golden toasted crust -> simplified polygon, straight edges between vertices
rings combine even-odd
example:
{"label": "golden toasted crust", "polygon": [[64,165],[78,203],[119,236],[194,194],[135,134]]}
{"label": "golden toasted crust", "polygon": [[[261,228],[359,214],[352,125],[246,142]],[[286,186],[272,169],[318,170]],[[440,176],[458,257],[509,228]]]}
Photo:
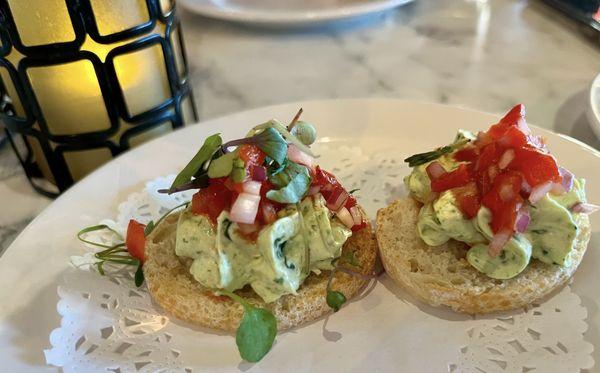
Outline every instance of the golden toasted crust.
{"label": "golden toasted crust", "polygon": [[378,211],[377,218],[377,237],[382,262],[389,276],[398,284],[420,299],[434,306],[445,305],[458,312],[473,314],[494,312],[519,308],[535,302],[567,282],[577,268],[583,257],[590,239],[590,226],[588,217],[582,213],[577,217],[579,228],[571,265],[567,267],[548,265],[533,259],[526,269],[515,278],[507,280],[496,280],[488,277],[469,265],[465,257],[467,247],[462,243],[452,240],[445,244],[435,247],[428,246],[419,237],[416,227],[418,213],[421,205],[411,198],[396,200],[389,206]]}
{"label": "golden toasted crust", "polygon": [[[189,265],[184,264],[175,254],[175,240],[178,214],[173,214],[157,227],[147,239],[143,271],[152,298],[168,313],[180,319],[199,326],[229,331],[236,330],[243,314],[243,308],[237,303],[224,296],[216,296],[198,283],[189,273]],[[251,304],[271,310],[277,319],[279,330],[284,330],[311,321],[331,311],[326,302],[326,288],[329,276],[329,270],[318,275],[311,274],[300,287],[297,295],[286,295],[271,303],[267,304],[252,291],[246,288],[235,292],[249,300]],[[369,224],[366,228],[354,233],[344,246],[342,256],[352,251],[359,265],[356,271],[366,275],[373,272],[377,258],[377,246],[372,228]],[[368,281],[361,278],[336,271],[332,284],[333,289],[340,291],[349,299],[357,294]]]}

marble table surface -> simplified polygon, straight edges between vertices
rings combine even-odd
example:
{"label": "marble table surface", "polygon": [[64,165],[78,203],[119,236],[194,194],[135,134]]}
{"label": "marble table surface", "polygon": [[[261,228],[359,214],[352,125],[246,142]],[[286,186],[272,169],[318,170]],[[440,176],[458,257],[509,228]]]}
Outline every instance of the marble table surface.
{"label": "marble table surface", "polygon": [[[600,150],[600,140],[594,137],[585,116],[588,89],[592,80],[600,71],[600,47],[582,34],[576,25],[539,1],[485,0],[417,0],[410,4],[377,16],[307,29],[285,30],[268,30],[225,23],[181,12],[195,98],[201,120],[259,106],[307,99],[362,97],[390,97],[444,103],[499,113],[519,102],[526,103],[529,122],[570,135]],[[36,194],[28,184],[10,148],[4,145],[0,150],[0,235],[0,254],[26,225],[51,201]]]}

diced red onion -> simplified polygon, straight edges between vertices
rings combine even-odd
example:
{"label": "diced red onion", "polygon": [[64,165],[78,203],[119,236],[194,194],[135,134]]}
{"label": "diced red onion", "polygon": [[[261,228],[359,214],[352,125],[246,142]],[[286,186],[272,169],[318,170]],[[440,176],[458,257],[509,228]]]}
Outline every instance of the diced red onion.
{"label": "diced red onion", "polygon": [[239,194],[232,207],[230,213],[230,219],[233,221],[238,223],[253,224],[255,220],[257,214],[260,201],[260,196],[244,192]]}
{"label": "diced red onion", "polygon": [[260,182],[250,180],[252,181],[247,181],[243,183],[243,191],[246,193],[254,195],[260,195],[260,192],[262,184]]}
{"label": "diced red onion", "polygon": [[251,171],[252,178],[253,180],[261,182],[267,179],[267,171],[265,167],[257,165],[253,165]]}
{"label": "diced red onion", "polygon": [[503,202],[506,202],[511,200],[515,197],[514,192],[512,188],[512,185],[508,184],[502,184],[500,187],[498,192],[500,197]]}
{"label": "diced red onion", "polygon": [[530,216],[528,211],[524,209],[520,209],[517,215],[516,221],[515,224],[515,228],[517,232],[522,233],[526,230],[530,222]]}
{"label": "diced red onion", "polygon": [[435,161],[434,161],[427,166],[426,170],[428,174],[429,177],[433,179],[437,179],[446,173],[445,169],[442,166],[439,162]]}
{"label": "diced red onion", "polygon": [[505,169],[512,161],[515,157],[515,151],[512,149],[507,149],[502,155],[498,163],[498,167],[501,169]]}
{"label": "diced red onion", "polygon": [[327,201],[327,207],[332,211],[337,211],[344,206],[345,203],[349,196],[349,194],[344,189],[340,187],[336,187],[331,195]]}
{"label": "diced red onion", "polygon": [[314,162],[314,158],[298,149],[295,145],[291,144],[288,147],[287,155],[290,160],[296,163],[307,166],[307,167],[311,168]]}
{"label": "diced red onion", "polygon": [[353,219],[354,225],[358,225],[362,223],[362,218],[363,220],[362,214],[357,206],[354,206],[350,208],[349,211]]}
{"label": "diced red onion", "polygon": [[511,231],[507,229],[503,229],[494,235],[491,242],[490,241],[488,252],[491,257],[495,257],[499,255],[505,245],[510,239],[512,235]]}
{"label": "diced red onion", "polygon": [[307,194],[312,196],[313,195],[317,194],[321,189],[321,186],[317,185],[315,185],[310,187]]}
{"label": "diced red onion", "polygon": [[530,135],[526,137],[529,143],[540,149],[546,149],[545,139],[541,136],[536,136]]}
{"label": "diced red onion", "polygon": [[574,175],[571,172],[564,168],[559,166],[558,169],[560,174],[562,178],[562,180],[561,184],[565,192],[569,192],[572,190],[573,184]]}
{"label": "diced red onion", "polygon": [[525,179],[523,179],[521,187],[521,191],[525,192],[526,193],[531,193],[532,189],[531,187]]}
{"label": "diced red onion", "polygon": [[346,227],[351,228],[354,226],[354,220],[350,212],[344,207],[343,207],[337,211],[336,215],[338,218]]}
{"label": "diced red onion", "polygon": [[532,190],[529,197],[529,201],[533,204],[537,203],[537,202],[545,196],[553,187],[554,186],[552,182],[548,181],[548,182],[538,185],[532,189]]}
{"label": "diced red onion", "polygon": [[275,207],[270,203],[262,203],[260,205],[263,219],[266,224],[269,224],[277,220],[277,216]]}
{"label": "diced red onion", "polygon": [[517,122],[517,128],[522,132],[527,135],[528,135],[531,133],[531,129],[529,127],[527,123],[523,117],[521,117]]}
{"label": "diced red onion", "polygon": [[571,211],[577,213],[590,214],[596,211],[600,210],[600,206],[588,203],[584,203],[580,202],[581,203],[577,203],[571,207]]}
{"label": "diced red onion", "polygon": [[334,188],[332,184],[327,184],[321,188],[323,189],[321,190],[326,191],[332,191]]}
{"label": "diced red onion", "polygon": [[241,232],[245,234],[250,234],[255,232],[259,230],[259,225],[255,223],[253,224],[238,223],[238,227]]}

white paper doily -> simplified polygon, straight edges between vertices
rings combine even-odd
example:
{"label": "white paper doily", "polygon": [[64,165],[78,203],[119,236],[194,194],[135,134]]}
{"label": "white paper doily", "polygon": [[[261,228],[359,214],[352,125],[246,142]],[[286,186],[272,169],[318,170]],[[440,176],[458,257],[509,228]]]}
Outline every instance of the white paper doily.
{"label": "white paper doily", "polygon": [[[215,357],[225,350],[229,357],[236,353],[233,337],[186,326],[161,314],[153,304],[145,288],[135,289],[131,272],[124,270],[109,276],[99,276],[89,264],[93,259],[93,247],[87,247],[87,252],[71,258],[77,268],[66,273],[58,291],[60,298],[57,308],[62,318],[61,325],[50,334],[51,349],[45,351],[47,363],[64,368],[65,372],[97,371],[130,372],[230,370],[236,366],[223,367]],[[419,346],[432,349],[427,355],[443,357],[444,361],[434,358],[423,363],[433,372],[468,372],[481,373],[504,372],[578,372],[592,367],[594,362],[591,356],[594,347],[582,337],[587,328],[587,311],[581,304],[580,298],[567,286],[548,300],[525,311],[517,311],[492,317],[460,318],[460,323],[428,314],[413,306],[412,319],[419,318],[418,312],[423,313]],[[369,215],[374,218],[376,210],[392,200],[405,194],[402,179],[409,171],[402,161],[384,152],[369,156],[363,154],[360,148],[343,143],[329,143],[316,146],[322,166],[335,173],[348,189],[361,188],[356,194]],[[170,196],[159,194],[155,190],[170,186],[173,175],[148,182],[143,191],[131,195],[119,207],[116,219],[101,222],[123,233],[131,217],[143,222],[155,221],[166,211],[191,198],[191,192]],[[90,234],[89,239],[108,243],[114,242],[114,237],[104,232]],[[386,297],[398,307],[408,307],[388,293]],[[439,346],[440,333],[454,336],[443,340],[451,346]],[[292,334],[314,333],[314,324]],[[297,338],[286,333],[277,339]],[[252,368],[240,363],[239,370]],[[448,310],[439,310],[443,314],[454,315]],[[324,324],[322,339],[328,336]],[[367,311],[361,316],[368,319],[370,315]],[[270,354],[278,354],[276,345]],[[205,367],[198,370],[199,361]]]}

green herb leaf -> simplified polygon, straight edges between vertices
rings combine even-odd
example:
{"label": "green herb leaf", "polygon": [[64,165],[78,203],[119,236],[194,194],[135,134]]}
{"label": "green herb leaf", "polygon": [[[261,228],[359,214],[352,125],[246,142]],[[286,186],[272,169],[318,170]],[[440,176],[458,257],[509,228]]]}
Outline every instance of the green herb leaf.
{"label": "green herb leaf", "polygon": [[173,189],[190,182],[191,179],[206,162],[211,159],[212,155],[219,149],[223,141],[218,133],[207,138],[202,146],[195,156],[192,159],[176,177],[170,188]]}
{"label": "green herb leaf", "polygon": [[[281,203],[285,203],[290,204],[299,202],[308,190],[311,182],[311,179],[308,171],[306,167],[300,166],[303,169],[293,176],[285,186],[280,189],[267,191],[266,197],[271,200]],[[289,162],[290,164],[294,162]]]}
{"label": "green herb leaf", "polygon": [[135,273],[134,279],[136,287],[140,287],[143,284],[144,280],[144,274],[142,268],[142,264],[143,263],[139,262],[137,269]]}
{"label": "green herb leaf", "polygon": [[147,236],[152,232],[155,227],[155,225],[154,221],[151,220],[146,226],[144,229],[144,235]]}
{"label": "green herb leaf", "polygon": [[282,135],[284,139],[290,143],[295,145],[300,150],[305,153],[314,157],[314,155],[309,147],[304,144],[295,136],[288,131],[287,128],[278,121],[274,119],[267,122],[257,126],[252,129],[249,133],[250,137],[265,128],[273,128]]}
{"label": "green herb leaf", "polygon": [[112,232],[122,241],[124,241],[123,237],[120,233],[115,230],[104,224],[99,224],[101,225],[96,225],[84,228],[77,233],[77,238],[82,242],[96,246],[110,249],[114,247],[114,245],[103,244],[87,240],[83,238],[84,235],[91,232],[106,229]]}
{"label": "green herb leaf", "polygon": [[344,257],[345,261],[351,265],[355,267],[359,267],[360,266],[355,256],[355,252],[353,251],[349,251]]}
{"label": "green herb leaf", "polygon": [[408,163],[409,167],[413,167],[421,165],[427,163],[436,159],[440,157],[445,154],[451,153],[454,149],[450,146],[445,146],[435,150],[423,153],[416,154],[409,157],[403,161]]}
{"label": "green herb leaf", "polygon": [[360,191],[360,188],[356,188],[351,190],[348,192],[350,195],[352,195],[358,191]]}
{"label": "green herb leaf", "polygon": [[326,301],[329,307],[333,309],[334,312],[337,312],[347,300],[344,294],[338,291],[336,291],[328,290],[327,293],[326,297]]}
{"label": "green herb leaf", "polygon": [[241,159],[237,158],[232,162],[232,167],[231,178],[234,183],[241,183],[245,180],[246,176],[246,171],[245,162]]}
{"label": "green herb leaf", "polygon": [[269,352],[274,342],[277,332],[277,322],[275,317],[269,310],[261,308],[254,307],[241,297],[234,293],[223,291],[219,291],[239,303],[244,307],[244,315],[236,333],[236,342],[241,357],[245,360],[251,362],[258,362]]}
{"label": "green herb leaf", "polygon": [[232,171],[233,167],[233,162],[237,155],[237,152],[231,152],[223,155],[218,158],[212,160],[209,166],[208,171],[208,178],[217,178],[229,176]]}
{"label": "green herb leaf", "polygon": [[294,177],[299,174],[306,173],[307,169],[306,167],[286,159],[285,164],[285,168],[276,173],[271,173],[269,177],[269,181],[277,188],[282,188],[289,184]]}
{"label": "green herb leaf", "polygon": [[470,139],[461,139],[449,145],[438,148],[432,151],[416,154],[409,157],[403,161],[408,163],[409,167],[413,167],[421,165],[427,163],[436,159],[440,157],[445,154],[448,154],[470,142]]}
{"label": "green herb leaf", "polygon": [[288,146],[281,134],[272,128],[267,128],[254,136],[253,135],[254,144],[260,148],[264,153],[278,163],[281,164],[283,163],[287,156],[287,150]]}
{"label": "green herb leaf", "polygon": [[266,355],[271,348],[277,333],[277,324],[274,315],[266,309],[244,306],[244,315],[236,334],[236,341],[241,357],[245,360],[251,362],[258,362]]}

